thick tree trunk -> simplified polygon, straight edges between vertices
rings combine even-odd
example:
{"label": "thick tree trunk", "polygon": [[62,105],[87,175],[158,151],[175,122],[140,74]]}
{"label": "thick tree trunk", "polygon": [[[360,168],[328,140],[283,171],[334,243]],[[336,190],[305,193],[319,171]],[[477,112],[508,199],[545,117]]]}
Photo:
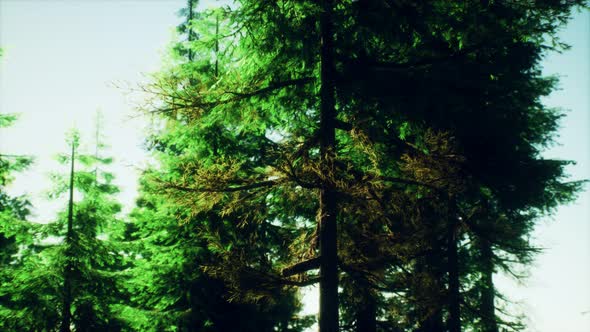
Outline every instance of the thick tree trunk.
{"label": "thick tree trunk", "polygon": [[494,270],[493,261],[493,253],[490,242],[485,239],[481,239],[479,243],[480,247],[480,256],[482,264],[482,274],[483,288],[481,294],[480,310],[481,312],[483,327],[482,332],[498,332],[498,329],[495,312],[495,296],[493,280],[492,278]]}
{"label": "thick tree trunk", "polygon": [[71,316],[72,293],[71,286],[71,273],[72,267],[70,261],[70,251],[71,241],[73,234],[73,200],[74,178],[75,141],[72,141],[71,160],[71,168],[69,188],[68,218],[67,231],[65,241],[66,249],[65,253],[66,255],[66,264],[64,267],[63,301],[62,314],[62,322],[60,328],[60,332],[70,332]]}
{"label": "thick tree trunk", "polygon": [[[320,250],[320,299],[319,328],[320,332],[335,332],[339,330],[338,297],[337,220],[337,208],[336,193],[331,182],[328,180],[323,182],[320,192],[319,202]],[[322,4],[323,10],[320,18],[321,48],[321,87],[320,91],[321,107],[320,126],[319,130],[321,159],[323,174],[330,175],[334,173],[333,163],[335,152],[335,95],[333,42],[332,11],[333,5],[332,0],[324,0]]]}
{"label": "thick tree trunk", "polygon": [[460,311],[459,275],[458,261],[456,227],[456,223],[452,214],[449,221],[447,237],[448,275],[449,308],[448,327],[449,332],[461,332]]}

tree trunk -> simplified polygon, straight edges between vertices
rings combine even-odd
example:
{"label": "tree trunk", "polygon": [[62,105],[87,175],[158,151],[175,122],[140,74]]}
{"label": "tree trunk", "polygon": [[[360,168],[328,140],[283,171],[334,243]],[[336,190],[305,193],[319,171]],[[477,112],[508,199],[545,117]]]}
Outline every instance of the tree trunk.
{"label": "tree trunk", "polygon": [[432,296],[436,297],[433,302],[428,306],[424,306],[424,303],[417,302],[419,318],[424,317],[420,324],[420,325],[416,332],[444,332],[444,327],[440,295],[442,292],[442,281],[443,267],[441,267],[441,258],[443,254],[440,250],[438,245],[435,243],[432,248],[436,248],[429,256],[417,259],[416,270],[417,273],[427,273],[432,279],[433,283],[432,288],[427,296],[431,299],[421,299],[425,302],[432,301]]}
{"label": "tree trunk", "polygon": [[68,218],[67,231],[65,239],[66,251],[65,249],[66,259],[66,264],[64,268],[63,300],[62,315],[62,321],[60,329],[60,332],[70,332],[72,295],[71,292],[71,273],[72,267],[70,262],[71,250],[70,248],[73,234],[73,200],[74,178],[74,169],[75,147],[76,143],[74,138],[72,142],[71,159],[71,168],[69,188]]}
{"label": "tree trunk", "polygon": [[[359,299],[359,304],[357,308],[353,308],[354,312],[357,332],[377,332],[377,312],[379,297],[379,292],[375,290],[370,277],[375,278],[375,280],[385,280],[385,267],[376,268],[368,264],[364,267],[366,275],[360,275],[356,277],[352,276],[352,286],[355,288],[354,293]],[[376,241],[372,241],[370,236],[362,240],[363,253],[369,260],[378,260],[380,257],[379,245]],[[380,230],[378,224],[371,224],[369,234],[379,234]]]}
{"label": "tree trunk", "polygon": [[188,36],[188,40],[189,44],[188,49],[188,58],[189,62],[193,61],[194,56],[190,43],[195,40],[194,39],[194,34],[192,29],[190,25],[191,25],[193,18],[193,14],[194,0],[188,0],[187,6],[188,6],[187,24]]}
{"label": "tree trunk", "polygon": [[376,317],[377,313],[377,309],[376,300],[367,284],[366,287],[361,290],[363,299],[359,308],[358,307],[355,314],[356,316],[356,332],[377,332],[377,321]]}
{"label": "tree trunk", "polygon": [[460,311],[459,275],[458,262],[456,226],[455,216],[451,213],[449,220],[447,238],[448,278],[448,287],[449,297],[448,301],[449,309],[448,328],[449,332],[461,332]]}
{"label": "tree trunk", "polygon": [[440,310],[435,311],[437,312],[432,313],[422,322],[420,326],[416,331],[417,332],[442,332],[444,331],[442,314]]}
{"label": "tree trunk", "polygon": [[482,275],[483,287],[481,293],[480,309],[482,318],[483,332],[498,332],[498,329],[495,312],[495,297],[493,280],[492,278],[494,270],[493,263],[493,253],[490,242],[484,238],[479,241],[480,249],[480,256],[482,264]]}
{"label": "tree trunk", "polygon": [[[336,193],[330,180],[326,179],[322,184],[320,191],[318,220],[320,228],[320,297],[319,332],[337,332],[339,328],[338,297],[337,221],[337,208]],[[323,10],[320,17],[321,51],[321,86],[320,90],[321,108],[319,135],[320,139],[321,166],[324,174],[329,175],[333,174],[334,168],[333,164],[335,153],[335,92],[333,42],[332,13],[333,4],[331,0],[324,0],[322,4]]]}
{"label": "tree trunk", "polygon": [[218,69],[219,63],[219,15],[217,12],[216,16],[216,20],[215,43],[215,77],[216,79],[219,75]]}

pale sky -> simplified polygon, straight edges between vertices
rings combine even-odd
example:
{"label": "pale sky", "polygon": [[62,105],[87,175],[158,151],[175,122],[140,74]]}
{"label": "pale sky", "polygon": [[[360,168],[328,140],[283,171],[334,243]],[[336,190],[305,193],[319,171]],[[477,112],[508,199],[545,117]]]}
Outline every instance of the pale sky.
{"label": "pale sky", "polygon": [[[0,152],[34,155],[36,161],[32,168],[18,177],[11,189],[14,194],[28,193],[36,207],[34,221],[50,221],[57,206],[45,201],[43,192],[50,187],[47,172],[61,169],[52,159],[56,153],[67,151],[63,134],[74,125],[84,133],[93,133],[94,112],[100,108],[106,121],[104,134],[115,162],[112,169],[122,190],[121,199],[128,207],[132,206],[136,191],[137,169],[143,167],[146,161],[146,153],[142,148],[144,120],[130,118],[134,113],[133,103],[142,97],[125,95],[126,89],[114,88],[113,83],[133,87],[147,80],[146,73],[158,71],[166,47],[172,39],[174,27],[179,21],[176,12],[187,3],[183,0],[146,0],[140,1],[88,0],[84,1],[62,0],[0,0],[0,46],[5,50],[0,62],[0,112],[21,114],[15,125],[0,132]],[[510,310],[525,312],[529,318],[529,332],[585,332],[590,330],[590,193],[587,189],[574,204],[560,208],[551,220],[541,222],[535,233],[536,243],[546,249],[530,270],[531,278],[523,285],[518,285],[501,275],[496,278],[500,288],[518,303]],[[561,34],[564,41],[573,45],[570,51],[549,56],[544,63],[545,74],[562,74],[561,89],[545,100],[548,105],[562,107],[570,110],[560,132],[559,145],[547,152],[546,157],[577,160],[578,164],[568,169],[573,179],[590,178],[590,13],[586,11],[574,19]],[[308,292],[306,312],[313,313],[317,310],[316,291]],[[87,136],[86,143],[91,144],[92,135]]]}

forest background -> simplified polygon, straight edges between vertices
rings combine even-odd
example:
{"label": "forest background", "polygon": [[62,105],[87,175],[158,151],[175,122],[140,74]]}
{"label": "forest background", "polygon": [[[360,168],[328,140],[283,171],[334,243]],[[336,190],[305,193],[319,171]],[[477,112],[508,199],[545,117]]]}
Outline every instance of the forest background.
{"label": "forest background", "polygon": [[[104,117],[104,135],[115,161],[111,169],[116,176],[116,183],[122,190],[118,197],[126,213],[133,206],[137,191],[137,177],[150,161],[147,153],[143,147],[146,118],[137,117],[134,108],[145,96],[132,90],[148,78],[143,74],[157,71],[161,64],[163,55],[174,38],[174,28],[181,20],[176,14],[184,1],[25,1],[0,0],[0,43],[5,53],[0,63],[0,112],[20,113],[19,121],[0,133],[0,151],[35,156],[35,163],[26,171],[17,176],[9,192],[14,195],[29,194],[35,209],[32,219],[42,223],[51,219],[59,207],[43,198],[50,185],[47,173],[61,169],[52,156],[65,150],[63,134],[74,125],[83,133],[93,133],[95,110],[100,109]],[[515,301],[514,310],[527,313],[530,331],[581,331],[590,324],[590,193],[587,188],[574,203],[559,208],[553,218],[540,223],[534,234],[535,242],[546,249],[530,269],[527,284],[519,285],[501,275],[496,276],[498,287]],[[572,180],[590,179],[590,13],[586,11],[576,14],[559,36],[573,48],[561,54],[552,54],[543,61],[543,73],[561,75],[560,90],[544,100],[547,105],[569,109],[568,115],[563,121],[558,140],[560,144],[546,151],[544,157],[575,160],[578,164],[567,167]],[[305,312],[315,313],[317,304],[312,290],[307,298]],[[215,5],[216,1],[203,1],[202,7]]]}

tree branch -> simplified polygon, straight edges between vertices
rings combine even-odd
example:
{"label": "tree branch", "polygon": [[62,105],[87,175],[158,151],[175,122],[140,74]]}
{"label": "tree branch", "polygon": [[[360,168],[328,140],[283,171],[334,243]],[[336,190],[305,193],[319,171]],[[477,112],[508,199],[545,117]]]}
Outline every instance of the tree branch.
{"label": "tree branch", "polygon": [[300,287],[310,286],[311,285],[319,283],[320,279],[319,277],[315,277],[305,280],[301,281],[297,281],[289,279],[279,279],[282,284]]}
{"label": "tree branch", "polygon": [[287,277],[302,273],[314,269],[318,269],[320,264],[320,257],[314,257],[314,258],[301,262],[295,264],[283,269],[281,273],[283,277]]}
{"label": "tree branch", "polygon": [[[238,100],[247,98],[267,93],[279,89],[286,87],[310,83],[315,79],[311,77],[305,77],[303,78],[295,79],[278,82],[272,83],[266,87],[256,90],[248,92],[243,93],[231,91],[227,91],[225,92],[236,96],[241,98],[236,98]],[[230,98],[229,101],[235,98]]]}
{"label": "tree branch", "polygon": [[174,184],[170,183],[165,184],[165,188],[175,189],[187,192],[198,192],[202,193],[207,192],[232,192],[243,191],[265,187],[270,187],[281,183],[280,181],[272,180],[265,181],[259,182],[234,187],[216,188],[199,188],[187,187]]}

